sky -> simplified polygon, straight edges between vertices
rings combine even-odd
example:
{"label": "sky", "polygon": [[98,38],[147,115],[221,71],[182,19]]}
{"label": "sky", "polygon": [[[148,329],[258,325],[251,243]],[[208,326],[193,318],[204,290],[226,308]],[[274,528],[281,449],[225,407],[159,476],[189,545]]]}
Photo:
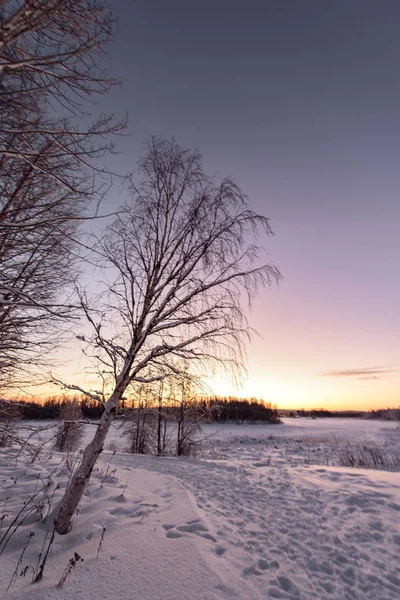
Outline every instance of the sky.
{"label": "sky", "polygon": [[[280,286],[261,291],[249,319],[260,334],[248,348],[248,380],[240,391],[227,381],[213,381],[216,393],[259,396],[284,408],[373,408],[400,405],[400,201],[400,119],[399,34],[400,3],[396,0],[132,0],[109,0],[118,24],[117,41],[110,49],[110,71],[123,79],[122,86],[103,99],[97,110],[129,115],[128,134],[117,142],[121,154],[109,159],[109,166],[122,172],[133,171],[144,140],[153,134],[177,140],[182,146],[201,149],[206,172],[235,177],[255,210],[269,217],[276,237],[267,241],[270,261],[279,267],[284,278]],[[107,201],[107,208],[119,205],[123,199],[116,188]]]}

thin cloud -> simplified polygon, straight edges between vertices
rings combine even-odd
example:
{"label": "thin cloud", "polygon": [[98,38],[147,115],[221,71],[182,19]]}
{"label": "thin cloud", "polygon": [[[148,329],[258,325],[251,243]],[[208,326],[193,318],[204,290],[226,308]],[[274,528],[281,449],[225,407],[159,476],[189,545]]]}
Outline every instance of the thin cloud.
{"label": "thin cloud", "polygon": [[352,378],[355,378],[367,380],[376,379],[380,379],[382,375],[389,373],[395,372],[398,370],[390,366],[377,366],[373,367],[369,367],[349,369],[333,370],[326,371],[321,373],[322,376],[327,377]]}

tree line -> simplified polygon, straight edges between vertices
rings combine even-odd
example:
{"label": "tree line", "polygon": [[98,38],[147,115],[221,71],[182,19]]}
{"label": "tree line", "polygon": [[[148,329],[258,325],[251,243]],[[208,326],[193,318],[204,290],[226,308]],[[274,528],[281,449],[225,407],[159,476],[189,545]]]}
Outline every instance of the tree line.
{"label": "tree line", "polygon": [[208,400],[208,405],[213,415],[215,422],[220,423],[230,422],[237,423],[279,423],[280,421],[278,408],[270,403],[259,400],[255,398],[247,398],[225,397],[214,396]]}
{"label": "tree line", "polygon": [[[278,408],[256,398],[224,397],[215,395],[210,397],[200,396],[186,403],[188,408],[198,407],[203,413],[203,422],[229,423],[280,423]],[[80,408],[80,413],[84,419],[97,420],[101,418],[104,410],[102,405],[95,401],[82,395],[62,395],[46,397],[39,402],[26,399],[15,398],[14,403],[15,408],[19,408],[19,417],[25,420],[50,420],[62,418],[63,408],[71,403]],[[116,418],[146,411],[148,415],[157,413],[160,404],[157,399],[143,401],[134,398],[121,402]],[[181,403],[167,397],[162,403],[162,413],[174,421],[177,407]]]}

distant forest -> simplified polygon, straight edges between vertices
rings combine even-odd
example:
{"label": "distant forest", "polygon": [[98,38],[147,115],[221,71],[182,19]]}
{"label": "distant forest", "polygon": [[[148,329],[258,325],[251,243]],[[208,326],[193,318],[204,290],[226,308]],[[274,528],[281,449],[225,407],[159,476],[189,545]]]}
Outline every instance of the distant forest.
{"label": "distant forest", "polygon": [[[206,422],[227,423],[280,423],[280,417],[339,418],[355,418],[400,421],[400,408],[394,409],[382,409],[367,411],[348,410],[344,411],[331,411],[322,408],[318,409],[280,410],[270,403],[254,398],[240,398],[232,396],[225,397],[219,396],[206,397],[202,396],[185,403],[185,409],[196,407],[201,408],[202,420]],[[60,418],[60,410],[67,404],[73,402],[79,406],[85,419],[94,420],[100,419],[103,412],[102,404],[82,395],[59,395],[48,397],[40,401],[16,398],[14,400],[20,407],[21,418],[27,420],[48,420]],[[150,413],[160,410],[158,406],[146,403],[135,401],[124,400],[117,412],[117,416],[125,415],[139,411],[146,411]],[[179,401],[169,402],[167,400],[162,403],[162,409],[166,417],[173,417],[175,411],[181,407]]]}
{"label": "distant forest", "polygon": [[[201,408],[204,416],[204,422],[214,422],[223,423],[227,422],[244,423],[280,423],[279,410],[270,404],[255,398],[245,398],[212,396],[214,397],[201,397],[185,403],[185,408],[192,408],[196,405]],[[100,419],[104,409],[100,403],[81,395],[69,396],[63,395],[45,398],[40,402],[24,399],[14,399],[20,407],[22,419],[30,420],[41,419],[39,420],[58,419],[63,406],[74,401],[81,409],[83,418],[94,420]],[[151,413],[159,410],[158,406],[154,406],[138,402],[134,403],[125,400],[117,412],[121,415],[145,410]],[[162,406],[162,410],[170,416],[181,406],[179,402],[170,403],[166,400]]]}
{"label": "distant forest", "polygon": [[245,423],[246,422],[259,422],[280,423],[279,411],[277,407],[269,403],[252,398],[248,399],[247,398],[225,397],[214,396],[206,401],[213,416],[213,420],[220,423],[229,422]]}
{"label": "distant forest", "polygon": [[307,410],[303,409],[295,410],[283,410],[279,411],[282,417],[300,417],[323,418],[351,418],[374,419],[396,421],[400,421],[400,408],[394,409],[382,409],[367,411],[346,410],[338,411],[330,411],[322,408],[320,409],[311,409]]}

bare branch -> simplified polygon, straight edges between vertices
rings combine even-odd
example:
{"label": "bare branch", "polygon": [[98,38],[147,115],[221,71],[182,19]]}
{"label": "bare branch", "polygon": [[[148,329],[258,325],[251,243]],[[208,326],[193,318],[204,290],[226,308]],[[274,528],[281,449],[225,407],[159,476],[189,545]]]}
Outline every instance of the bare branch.
{"label": "bare branch", "polygon": [[114,25],[111,13],[102,0],[3,0],[0,4],[0,310],[0,387],[10,383],[34,366],[39,366],[52,348],[61,343],[70,321],[76,319],[78,307],[72,299],[72,292],[78,271],[77,264],[85,247],[79,227],[83,220],[106,217],[99,212],[100,203],[111,184],[113,174],[100,164],[100,160],[115,149],[111,138],[122,133],[126,120],[117,120],[112,116],[102,115],[90,123],[90,105],[97,96],[105,94],[119,83],[115,78],[107,76],[104,70],[107,58],[105,50],[114,37]]}
{"label": "bare branch", "polygon": [[[231,180],[214,181],[203,173],[200,154],[181,149],[176,143],[153,138],[150,142],[139,165],[143,181],[132,187],[132,196],[97,243],[95,259],[100,268],[116,276],[111,283],[103,283],[99,294],[89,302],[86,293],[80,296],[86,319],[93,332],[91,337],[85,337],[85,352],[113,379],[107,381],[109,394],[99,428],[84,452],[81,464],[62,501],[56,527],[59,533],[66,532],[115,415],[116,410],[127,388],[136,384],[147,385],[173,377],[180,377],[183,398],[189,391],[189,382],[194,378],[189,365],[201,365],[209,370],[222,364],[238,373],[244,366],[245,344],[251,333],[242,303],[244,293],[250,301],[261,287],[280,280],[279,269],[259,261],[263,249],[256,244],[258,233],[272,234],[268,219],[253,212],[240,188]],[[183,446],[189,429],[182,425],[180,438]]]}
{"label": "bare branch", "polygon": [[102,397],[98,394],[90,392],[76,385],[68,384],[52,376],[49,383],[52,383],[63,389],[74,391],[77,391],[90,398],[98,402],[103,403]]}

